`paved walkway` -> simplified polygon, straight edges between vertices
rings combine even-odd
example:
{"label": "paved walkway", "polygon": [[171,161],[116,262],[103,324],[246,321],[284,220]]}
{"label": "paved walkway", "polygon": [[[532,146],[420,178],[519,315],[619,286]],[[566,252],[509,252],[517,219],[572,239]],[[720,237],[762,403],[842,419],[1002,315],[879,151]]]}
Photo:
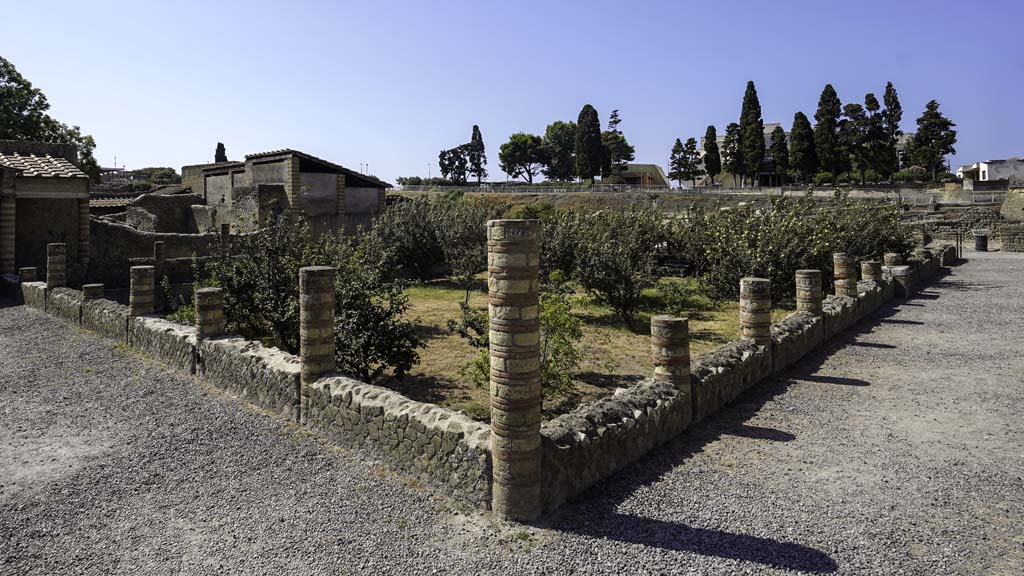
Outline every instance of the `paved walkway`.
{"label": "paved walkway", "polygon": [[534,528],[499,525],[485,515],[462,509],[353,452],[332,449],[298,428],[254,411],[199,382],[171,373],[125,349],[23,307],[0,309],[0,574],[269,574],[794,574],[1024,574],[1024,256],[992,253],[975,255],[912,300],[883,311],[779,379],[763,385],[677,441],[603,483]]}

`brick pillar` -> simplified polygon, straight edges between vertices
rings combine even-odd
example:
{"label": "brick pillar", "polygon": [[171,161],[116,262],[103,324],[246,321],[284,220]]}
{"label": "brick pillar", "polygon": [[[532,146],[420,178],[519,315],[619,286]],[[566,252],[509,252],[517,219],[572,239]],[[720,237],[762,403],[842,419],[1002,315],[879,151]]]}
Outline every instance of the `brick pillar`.
{"label": "brick pillar", "polygon": [[853,258],[844,253],[833,253],[835,293],[838,296],[844,296],[857,297],[857,281]]}
{"label": "brick pillar", "polygon": [[688,326],[688,319],[664,315],[658,315],[651,318],[651,336],[652,358],[654,366],[654,380],[669,382],[689,396],[691,387],[690,376],[690,352]]}
{"label": "brick pillar", "polygon": [[321,376],[336,369],[334,333],[335,293],[335,268],[323,266],[301,267],[299,277],[300,303],[300,362],[301,366],[300,385],[300,418],[303,422],[307,416],[310,386]]}
{"label": "brick pillar", "polygon": [[83,300],[94,300],[103,299],[104,295],[104,284],[94,283],[90,284],[85,284],[82,286]]}
{"label": "brick pillar", "polygon": [[818,316],[822,316],[822,302],[823,298],[822,283],[822,274],[820,270],[805,269],[801,270],[797,270],[795,275],[796,291],[796,306],[797,312],[802,312]]}
{"label": "brick pillar", "polygon": [[89,211],[89,198],[78,199],[78,260],[84,268],[88,267],[90,248],[90,234]]}
{"label": "brick pillar", "polygon": [[861,276],[862,280],[875,282],[877,284],[881,284],[882,278],[881,262],[873,260],[861,261]]}
{"label": "brick pillar", "polygon": [[766,279],[749,277],[740,279],[740,339],[751,340],[761,346],[770,346],[771,303],[770,281]]}
{"label": "brick pillar", "polygon": [[38,278],[38,271],[36,267],[24,267],[19,269],[18,275],[22,283],[29,282],[36,282]]}
{"label": "brick pillar", "polygon": [[899,266],[903,265],[903,260],[901,255],[897,253],[886,253],[883,257],[884,266],[888,267],[892,267]]}
{"label": "brick pillar", "polygon": [[287,176],[285,183],[285,191],[288,204],[287,208],[293,210],[299,210],[300,206],[300,201],[299,197],[301,186],[301,179],[299,167],[300,161],[298,157],[293,156],[286,161]]}
{"label": "brick pillar", "polygon": [[15,256],[16,200],[12,192],[0,197],[0,274],[15,273]]}
{"label": "brick pillar", "polygon": [[150,314],[155,312],[155,266],[131,266],[130,273],[129,313],[132,317]]}
{"label": "brick pillar", "polygon": [[47,245],[47,272],[46,281],[48,289],[66,286],[66,244],[60,243],[51,243]]}
{"label": "brick pillar", "polygon": [[224,334],[226,329],[226,321],[223,308],[223,292],[221,288],[208,287],[196,290],[194,294],[194,305],[196,313],[196,326],[197,338],[201,340]]}
{"label": "brick pillar", "polygon": [[539,256],[537,220],[492,220],[487,223],[489,308],[491,436],[492,458],[492,508],[495,514],[506,520],[529,521],[540,514],[541,449],[540,444],[541,408],[538,281]]}

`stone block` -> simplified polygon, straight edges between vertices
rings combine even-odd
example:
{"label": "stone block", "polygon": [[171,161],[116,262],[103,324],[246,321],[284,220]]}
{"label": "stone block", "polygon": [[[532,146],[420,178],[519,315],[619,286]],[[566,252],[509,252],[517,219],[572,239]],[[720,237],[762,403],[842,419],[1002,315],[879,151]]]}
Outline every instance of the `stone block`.
{"label": "stone block", "polygon": [[239,337],[226,335],[204,340],[197,345],[196,372],[214,385],[231,392],[254,404],[291,419],[298,419],[300,366],[298,357],[275,348],[266,347],[258,342],[249,341]]}
{"label": "stone block", "polygon": [[194,328],[186,326],[155,316],[142,316],[129,319],[128,327],[128,342],[131,347],[177,370],[191,374],[195,372],[195,356],[196,336]]}
{"label": "stone block", "polygon": [[38,281],[36,282],[25,282],[21,283],[21,288],[22,298],[26,306],[42,311],[46,311],[47,287],[45,282]]}
{"label": "stone block", "polygon": [[81,311],[83,300],[82,292],[68,288],[53,288],[48,291],[47,296],[46,310],[49,314],[76,325],[80,325],[81,321]]}
{"label": "stone block", "polygon": [[691,368],[692,374],[693,421],[698,422],[733,400],[756,383],[771,374],[772,370],[770,347],[760,347],[751,341],[740,340],[731,342],[700,356]]}
{"label": "stone block", "polygon": [[119,343],[128,344],[128,326],[129,312],[128,307],[106,299],[82,301],[81,323],[82,327]]}
{"label": "stone block", "polygon": [[772,372],[778,372],[790,366],[799,360],[807,353],[824,341],[823,330],[824,323],[822,318],[808,313],[797,312],[790,315],[780,322],[771,326],[772,350]]}

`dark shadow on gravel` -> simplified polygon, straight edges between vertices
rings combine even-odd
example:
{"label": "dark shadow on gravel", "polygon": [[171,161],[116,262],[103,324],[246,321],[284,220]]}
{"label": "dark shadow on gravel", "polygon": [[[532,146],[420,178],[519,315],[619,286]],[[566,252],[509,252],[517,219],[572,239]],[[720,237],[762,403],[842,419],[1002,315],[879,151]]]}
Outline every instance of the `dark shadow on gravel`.
{"label": "dark shadow on gravel", "polygon": [[863,387],[870,386],[870,382],[864,380],[851,378],[830,376],[802,375],[796,380],[807,382],[842,385],[847,386],[859,386]]}
{"label": "dark shadow on gravel", "polygon": [[[918,321],[912,320],[890,319],[882,319],[879,323],[888,324],[913,325],[922,325],[925,323]],[[920,304],[915,306],[921,306]]]}
{"label": "dark shadow on gravel", "polygon": [[869,342],[857,341],[849,342],[848,345],[871,348],[886,349],[893,349],[897,348],[897,346],[889,344]]}
{"label": "dark shadow on gravel", "polygon": [[796,439],[796,436],[791,433],[773,428],[740,424],[734,428],[723,432],[723,434],[760,440],[767,440],[775,442],[789,442]]}

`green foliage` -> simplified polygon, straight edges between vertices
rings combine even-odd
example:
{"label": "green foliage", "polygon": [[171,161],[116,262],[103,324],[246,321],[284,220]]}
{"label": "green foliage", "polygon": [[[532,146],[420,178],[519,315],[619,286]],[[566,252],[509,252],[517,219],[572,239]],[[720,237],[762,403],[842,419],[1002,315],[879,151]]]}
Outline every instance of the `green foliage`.
{"label": "green foliage", "polygon": [[704,153],[703,163],[705,172],[711,177],[713,184],[716,178],[721,173],[722,165],[721,157],[717,141],[717,133],[714,125],[709,125],[706,130],[703,147]]}
{"label": "green foliage", "polygon": [[462,200],[445,200],[434,204],[429,223],[433,228],[452,279],[457,285],[465,291],[465,300],[467,303],[477,274],[486,270],[486,222],[499,216],[504,207],[481,202]]}
{"label": "green foliage", "polygon": [[946,155],[956,153],[954,146],[957,139],[956,125],[944,116],[939,110],[939,103],[935,100],[930,100],[926,106],[926,110],[917,120],[917,130],[912,139],[913,144],[911,161],[916,165],[923,167],[931,176],[932,180],[936,180],[938,173],[944,170]]}
{"label": "green foliage", "polygon": [[218,163],[229,162],[226,154],[226,149],[223,143],[218,142],[215,151],[215,158],[214,162]]}
{"label": "green foliage", "polygon": [[487,160],[486,151],[481,132],[478,125],[474,125],[472,131],[471,139],[467,148],[467,157],[469,168],[469,174],[475,176],[478,184],[488,175],[486,168]]}
{"label": "green foliage", "polygon": [[686,160],[684,157],[684,148],[681,141],[678,137],[674,143],[670,153],[668,179],[676,181],[681,187],[681,182],[687,178],[686,167]]}
{"label": "green foliage", "polygon": [[697,144],[695,138],[689,138],[684,145],[678,138],[673,147],[669,163],[670,171],[668,176],[670,180],[675,180],[681,184],[681,180],[691,180],[696,186],[696,179],[706,173],[702,168],[699,155],[697,151]]}
{"label": "green foliage", "polygon": [[785,177],[789,171],[789,155],[785,132],[781,126],[777,126],[773,131],[771,137],[772,142],[771,149],[771,155],[775,174]]}
{"label": "green foliage", "polygon": [[418,361],[417,349],[423,344],[411,325],[403,319],[408,306],[402,284],[389,278],[384,258],[349,239],[327,235],[313,236],[302,219],[285,218],[279,226],[236,238],[231,255],[222,252],[203,265],[198,279],[224,288],[225,310],[230,330],[251,339],[263,340],[293,353],[299,351],[299,310],[298,277],[300,267],[316,265],[335,266],[338,271],[335,295],[335,338],[338,369],[368,381],[378,378],[390,369],[400,377]]}
{"label": "green foliage", "polygon": [[789,151],[789,162],[792,172],[801,182],[806,183],[816,174],[818,163],[815,147],[813,130],[807,117],[801,112],[796,112],[790,134]]}
{"label": "green foliage", "polygon": [[820,172],[815,175],[814,180],[814,184],[817,186],[823,186],[827,185],[832,184],[838,181],[838,178],[832,174],[828,172]]}
{"label": "green foliage", "polygon": [[735,178],[744,174],[745,167],[745,163],[741,146],[741,136],[739,123],[731,123],[727,126],[722,149],[722,160],[725,171],[733,175],[735,185]]}
{"label": "green foliage", "polygon": [[616,183],[621,182],[620,175],[626,168],[627,163],[635,159],[635,149],[628,142],[618,127],[621,121],[618,110],[613,110],[609,119],[608,130],[602,133],[601,137],[603,149],[601,175],[603,180],[612,180]]}
{"label": "green foliage", "polygon": [[546,163],[546,151],[540,137],[536,135],[519,132],[511,135],[508,142],[501,145],[499,152],[500,169],[514,178],[525,178],[528,183],[532,184],[534,176],[538,174]]}
{"label": "green foliage", "polygon": [[919,166],[911,166],[906,169],[899,171],[893,175],[893,179],[898,182],[904,182],[908,183],[913,182],[921,182],[927,175],[927,171],[923,168]]}
{"label": "green foliage", "polygon": [[540,323],[541,381],[542,391],[545,397],[564,394],[573,390],[573,375],[578,368],[581,357],[580,344],[582,337],[582,321],[571,314],[571,304],[568,294],[562,291],[547,291],[540,294]]}
{"label": "green foliage", "polygon": [[439,153],[438,162],[439,169],[444,177],[457,185],[465,184],[467,180],[467,174],[469,170],[469,159],[468,155],[469,145],[465,144],[450,149],[443,150]]}
{"label": "green foliage", "polygon": [[882,152],[883,160],[880,164],[880,173],[888,177],[895,173],[899,168],[899,162],[897,148],[898,139],[903,133],[899,126],[902,119],[902,107],[897,93],[891,81],[887,83],[883,98],[885,108],[881,111],[882,121],[882,128],[885,138],[885,146]]}
{"label": "green foliage", "polygon": [[764,127],[759,99],[753,81],[748,81],[743,101],[739,127],[740,133],[740,146],[743,158],[742,172],[750,179],[752,185],[756,185],[757,178],[765,155]]}
{"label": "green foliage", "polygon": [[388,258],[390,266],[400,275],[424,281],[441,276],[446,272],[444,254],[433,221],[434,208],[432,203],[424,197],[395,204],[379,216],[367,238],[368,249]]}
{"label": "green foliage", "polygon": [[777,301],[794,296],[794,271],[804,268],[831,271],[833,252],[846,252],[856,259],[875,258],[886,252],[906,253],[913,246],[905,230],[900,226],[898,207],[889,204],[849,200],[845,195],[837,192],[827,207],[819,208],[811,195],[796,199],[787,197],[773,198],[769,207],[758,209],[749,206],[723,211],[710,211],[702,214],[698,225],[704,228],[709,240],[703,244],[709,265],[703,278],[709,297],[732,301],[738,294],[739,280],[747,275],[768,278],[772,284],[773,299]]}
{"label": "green foliage", "polygon": [[598,113],[589,103],[582,108],[578,118],[575,142],[575,154],[576,158],[575,173],[577,177],[593,182],[594,178],[601,173],[604,151]]}
{"label": "green foliage", "polygon": [[815,149],[821,171],[830,173],[835,176],[842,171],[843,163],[841,144],[839,138],[839,122],[841,110],[841,104],[838,96],[831,84],[827,84],[821,93],[815,117],[816,124],[814,130]]}
{"label": "green foliage", "polygon": [[575,122],[556,121],[546,127],[543,143],[547,164],[544,170],[544,174],[549,181],[572,181],[576,172],[575,142],[577,127]]}

